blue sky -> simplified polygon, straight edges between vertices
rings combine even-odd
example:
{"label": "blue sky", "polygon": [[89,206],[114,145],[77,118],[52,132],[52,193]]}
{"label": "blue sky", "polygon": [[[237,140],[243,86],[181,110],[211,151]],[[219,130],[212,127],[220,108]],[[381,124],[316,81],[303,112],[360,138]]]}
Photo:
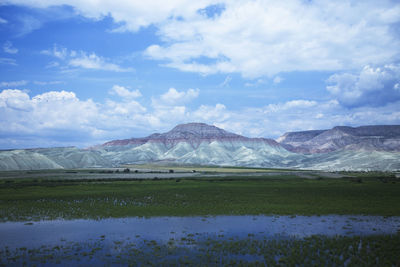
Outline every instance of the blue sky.
{"label": "blue sky", "polygon": [[123,1],[5,0],[0,5],[0,149],[60,146],[74,146],[85,147],[109,140],[145,136],[152,133],[167,131],[179,123],[205,122],[245,136],[276,138],[288,131],[324,129],[339,125],[400,124],[400,4],[396,1],[308,1],[300,0],[278,1],[261,0],[219,1],[210,0],[192,1],[185,0],[161,1]]}

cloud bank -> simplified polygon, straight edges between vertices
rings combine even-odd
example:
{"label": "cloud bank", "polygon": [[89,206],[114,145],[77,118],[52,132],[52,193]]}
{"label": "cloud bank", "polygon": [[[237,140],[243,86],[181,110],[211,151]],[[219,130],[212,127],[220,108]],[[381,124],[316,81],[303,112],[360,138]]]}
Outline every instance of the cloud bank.
{"label": "cloud bank", "polygon": [[300,99],[268,105],[258,108],[229,109],[222,102],[215,105],[201,105],[194,107],[190,103],[200,95],[200,90],[190,89],[181,91],[173,88],[158,96],[153,98],[150,106],[146,106],[147,100],[142,98],[139,90],[128,90],[125,86],[115,85],[110,89],[110,93],[119,96],[117,100],[107,100],[103,103],[95,102],[91,99],[83,100],[78,98],[74,92],[62,91],[50,91],[42,94],[30,95],[25,91],[17,89],[6,89],[0,92],[0,116],[4,119],[0,121],[1,148],[25,147],[78,145],[83,147],[114,139],[145,136],[151,133],[167,131],[177,124],[191,122],[203,122],[216,125],[230,131],[252,137],[277,137],[288,131],[315,129],[325,129],[340,125],[350,125],[357,126],[364,124],[400,124],[399,101],[382,106],[368,107],[356,107],[351,110],[341,105],[339,101],[333,100],[320,102]]}

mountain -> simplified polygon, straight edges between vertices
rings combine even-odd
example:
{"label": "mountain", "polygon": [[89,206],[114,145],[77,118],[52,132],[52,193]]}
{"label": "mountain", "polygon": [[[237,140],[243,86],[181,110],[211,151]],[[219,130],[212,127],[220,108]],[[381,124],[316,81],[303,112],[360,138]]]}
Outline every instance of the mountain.
{"label": "mountain", "polygon": [[110,167],[113,165],[101,156],[102,155],[97,151],[86,150],[73,147],[57,147],[55,148],[44,148],[32,149],[18,150],[0,151],[0,170],[6,171],[11,170],[27,170],[50,169],[77,168],[98,167]]}
{"label": "mountain", "polygon": [[271,139],[261,138],[250,138],[235,134],[216,127],[202,123],[190,123],[178,125],[169,132],[153,134],[147,137],[111,141],[94,148],[98,151],[102,151],[102,155],[107,159],[117,164],[141,163],[154,162],[170,162],[192,164],[254,166],[266,166],[270,167],[279,165],[281,167],[286,166],[287,158],[293,154],[285,149],[275,141]]}
{"label": "mountain", "polygon": [[340,150],[353,151],[358,151],[362,150],[367,151],[396,152],[400,152],[400,125],[377,125],[373,126],[364,126],[356,127],[338,126],[328,130],[292,132],[287,133],[276,140],[288,150],[292,152],[310,154],[331,152]]}
{"label": "mountain", "polygon": [[[134,138],[122,140],[118,140],[107,142],[101,146],[106,147],[132,145],[134,146],[141,145],[148,142],[154,142],[163,143],[167,145],[175,145],[180,142],[187,142],[194,146],[198,146],[200,142],[206,141],[236,139],[241,139],[245,137],[232,133],[226,131],[217,127],[209,125],[202,123],[190,123],[178,125],[168,132],[162,134],[156,133],[144,138]],[[273,142],[275,140],[270,140]]]}
{"label": "mountain", "polygon": [[74,147],[52,148],[0,151],[0,170],[19,170],[42,169],[73,168],[105,167],[120,166],[124,164],[141,164],[146,163],[236,166],[282,168],[313,169],[334,171],[341,170],[400,170],[400,126],[373,126],[351,127],[339,126],[329,130],[322,130],[295,132],[286,133],[276,140],[264,138],[250,138],[223,130],[217,127],[201,123],[190,123],[178,125],[166,133],[157,133],[141,138],[134,138],[112,141],[86,149],[79,149]]}
{"label": "mountain", "polygon": [[[231,133],[219,128],[202,123],[189,123],[187,124],[182,124],[177,126],[170,131],[162,134],[156,133],[144,138],[134,138],[121,140],[117,140],[111,141],[99,146],[107,150],[113,150],[120,147],[137,147],[149,142],[154,143],[162,144],[170,148],[171,147],[176,145],[181,142],[185,142],[189,144],[195,148],[199,146],[201,142],[210,142],[214,140],[218,140],[239,139],[245,137],[235,134]],[[270,141],[275,142],[274,139]]]}
{"label": "mountain", "polygon": [[60,165],[41,154],[33,152],[28,150],[13,150],[9,151],[0,151],[0,170],[5,171],[14,170],[51,169],[60,169],[64,167]]}

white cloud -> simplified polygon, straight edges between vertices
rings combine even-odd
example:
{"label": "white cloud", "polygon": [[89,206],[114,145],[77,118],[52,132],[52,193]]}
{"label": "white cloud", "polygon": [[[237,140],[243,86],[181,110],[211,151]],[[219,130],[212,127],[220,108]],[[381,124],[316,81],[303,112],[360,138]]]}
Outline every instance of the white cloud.
{"label": "white cloud", "polygon": [[62,61],[65,65],[61,66],[60,62],[51,62],[45,67],[48,68],[58,67],[60,66],[65,69],[70,67],[77,68],[89,69],[109,71],[120,72],[128,72],[135,71],[131,68],[124,68],[116,64],[112,63],[109,59],[99,56],[94,53],[88,53],[84,51],[79,51],[79,53],[73,50],[69,50],[64,47],[60,47],[55,44],[52,49],[44,50],[41,51],[41,54],[52,56]]}
{"label": "white cloud", "polygon": [[229,112],[226,110],[226,106],[222,104],[219,103],[214,106],[201,105],[198,109],[193,112],[192,116],[196,122],[198,120],[202,121],[212,122],[215,123],[222,122],[228,119],[230,116]]}
{"label": "white cloud", "polygon": [[[29,100],[29,96],[24,92],[20,90],[12,89],[6,89],[8,90],[3,90],[0,94],[0,108],[7,108],[12,110],[25,111],[29,111],[31,108],[31,104],[26,102],[30,101]],[[3,117],[5,120],[9,119],[8,115],[7,117]]]}
{"label": "white cloud", "polygon": [[188,89],[185,93],[185,91],[178,92],[175,88],[170,88],[167,92],[163,94],[158,98],[153,98],[152,100],[153,106],[157,107],[162,106],[168,106],[179,105],[187,103],[198,97],[199,93],[199,89]]}
{"label": "white cloud", "polygon": [[92,69],[109,71],[122,72],[129,72],[134,70],[131,68],[123,68],[113,63],[107,62],[107,59],[104,58],[96,55],[95,53],[88,54],[84,52],[81,52],[80,56],[75,57],[69,60],[68,64],[74,67],[78,67],[88,69]]}
{"label": "white cloud", "polygon": [[[112,2],[104,0],[92,1],[43,0],[39,1],[23,0],[9,0],[5,2],[43,8],[58,5],[68,5],[73,7],[76,13],[95,20],[110,16],[118,26],[113,30],[118,32],[129,31],[135,32],[142,28],[152,25],[158,28],[157,33],[163,42],[148,46],[145,54],[156,60],[163,60],[162,64],[180,70],[205,74],[238,72],[245,77],[254,78],[266,75],[272,76],[281,72],[299,71],[356,69],[369,64],[386,64],[400,59],[399,50],[400,38],[394,29],[400,21],[400,4],[392,0],[372,1],[355,1],[350,0],[336,1],[323,0],[317,1],[289,0],[285,1],[261,0],[252,1],[206,0],[194,1],[186,0],[158,1],[131,1],[117,0]],[[80,61],[79,66],[99,66],[91,58],[91,63]],[[208,14],[215,6],[218,6],[216,14]]]}
{"label": "white cloud", "polygon": [[3,45],[3,50],[5,53],[14,54],[18,53],[18,49],[14,47],[13,46],[11,42],[10,41],[6,41]]}
{"label": "white cloud", "polygon": [[274,84],[278,84],[282,82],[284,79],[279,76],[275,76],[277,77],[274,77],[273,82]]}
{"label": "white cloud", "polygon": [[20,37],[21,37],[30,33],[42,27],[42,23],[43,22],[34,17],[27,15],[20,15],[22,16],[18,16],[17,19],[20,23],[21,24],[17,31],[17,36]]}
{"label": "white cloud", "polygon": [[59,62],[51,61],[53,62],[49,62],[45,67],[46,68],[55,68],[60,66],[60,63]]}
{"label": "white cloud", "polygon": [[246,88],[247,87],[257,87],[261,85],[266,83],[266,81],[262,79],[258,79],[254,82],[247,82],[244,84]]}
{"label": "white cloud", "polygon": [[79,100],[73,92],[60,91],[62,92],[52,91],[37,95],[31,98],[26,92],[19,90],[3,90],[0,94],[0,112],[2,119],[0,122],[0,130],[2,134],[29,137],[47,137],[48,140],[57,139],[62,143],[63,139],[74,139],[75,135],[92,136],[92,131],[97,120],[97,116],[99,112],[97,105],[91,100],[83,101]]}
{"label": "white cloud", "polygon": [[229,87],[229,85],[232,79],[232,76],[228,75],[224,80],[219,86],[220,87]]}
{"label": "white cloud", "polygon": [[50,85],[61,84],[64,82],[60,81],[33,81],[34,84],[39,85]]}
{"label": "white cloud", "polygon": [[117,95],[121,97],[126,99],[130,99],[137,98],[142,96],[141,92],[138,90],[131,91],[126,88],[122,86],[116,85],[115,84],[109,92],[109,93],[113,95]]}
{"label": "white cloud", "polygon": [[136,101],[129,101],[121,103],[122,102],[117,102],[109,100],[106,103],[107,109],[107,113],[110,115],[130,115],[140,113],[146,112],[146,108]]}
{"label": "white cloud", "polygon": [[344,73],[331,75],[327,81],[327,82],[333,85],[327,86],[327,90],[344,106],[348,107],[352,107],[368,105],[373,106],[380,106],[400,100],[400,92],[398,89],[398,85],[400,82],[400,65],[391,64],[380,67],[375,68],[368,65],[363,68],[359,73]]}
{"label": "white cloud", "polygon": [[69,145],[73,144],[78,145],[92,144],[118,137],[127,137],[131,136],[132,132],[136,132],[140,129],[149,127],[149,123],[154,120],[151,113],[144,113],[148,110],[138,102],[125,100],[121,102],[107,101],[104,103],[96,103],[90,99],[86,100],[79,99],[74,92],[60,91],[51,91],[30,97],[28,93],[24,91],[15,89],[0,90],[0,135],[7,136],[17,142],[25,140],[30,140],[31,144],[26,144],[26,146],[35,147],[35,142],[39,140],[45,140],[54,145]]}
{"label": "white cloud", "polygon": [[9,58],[0,58],[0,64],[7,65],[17,66],[17,63],[15,59]]}
{"label": "white cloud", "polygon": [[42,49],[41,54],[52,56],[60,59],[64,59],[66,58],[68,54],[68,50],[67,49],[63,47],[59,47],[58,45],[54,44],[52,49],[43,50]]}
{"label": "white cloud", "polygon": [[299,109],[308,108],[306,109],[313,107],[317,105],[317,101],[301,100],[292,100],[284,103],[272,104],[267,105],[264,110],[264,113],[278,112],[285,111],[291,109]]}
{"label": "white cloud", "polygon": [[0,24],[4,24],[8,23],[8,21],[0,17]]}
{"label": "white cloud", "polygon": [[[148,47],[145,54],[157,60],[166,60],[165,65],[185,71],[192,71],[206,74],[221,72],[240,72],[243,76],[252,78],[264,75],[273,75],[280,72],[317,70],[339,70],[359,67],[370,63],[379,64],[399,59],[399,38],[391,29],[393,23],[400,21],[399,5],[386,1],[366,1],[354,3],[347,1],[334,2],[330,1],[306,2],[298,0],[284,1],[263,1],[238,1],[226,2],[224,12],[215,18],[201,16],[180,20],[170,20],[160,26],[159,34],[166,42],[164,46],[154,45]],[[203,63],[200,57],[206,57],[211,62]]]}
{"label": "white cloud", "polygon": [[24,0],[5,0],[6,3],[27,5],[33,7],[45,8],[57,5],[68,5],[74,7],[76,12],[83,16],[97,20],[101,19],[107,16],[111,16],[119,27],[113,30],[118,32],[129,31],[138,31],[140,28],[155,24],[161,23],[173,17],[174,18],[192,16],[200,9],[209,5],[221,1],[209,0],[192,1],[188,0],[174,0],[166,1],[162,0],[144,1],[136,1],[116,0],[111,2],[106,0],[91,1],[77,0],[42,0],[38,1]]}
{"label": "white cloud", "polygon": [[23,80],[19,80],[21,81],[16,81],[4,82],[6,81],[0,82],[0,87],[16,87],[23,86],[29,83],[27,82],[29,81]]}

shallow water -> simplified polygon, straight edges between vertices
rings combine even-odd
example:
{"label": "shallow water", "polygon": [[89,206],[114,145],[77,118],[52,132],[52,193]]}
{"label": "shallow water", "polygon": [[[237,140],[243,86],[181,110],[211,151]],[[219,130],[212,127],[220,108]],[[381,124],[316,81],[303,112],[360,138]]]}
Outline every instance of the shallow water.
{"label": "shallow water", "polygon": [[302,238],[314,235],[332,236],[337,235],[347,236],[383,234],[396,234],[400,229],[400,217],[362,216],[349,216],[327,215],[325,216],[224,216],[202,217],[155,217],[145,218],[141,217],[94,220],[56,220],[33,222],[10,222],[0,223],[0,248],[7,246],[11,248],[20,247],[33,247],[41,245],[56,245],[62,240],[77,242],[97,239],[101,236],[106,236],[108,240],[137,239],[157,240],[159,242],[167,242],[170,238],[179,239],[190,234],[213,236],[235,237],[258,236],[270,238],[294,237]]}
{"label": "shallow water", "polygon": [[400,228],[400,217],[358,216],[345,216],[330,215],[326,216],[237,216],[128,218],[93,220],[61,220],[30,222],[12,222],[0,223],[0,266],[18,266],[29,265],[52,266],[56,265],[67,266],[131,265],[135,266],[184,265],[214,266],[243,264],[268,265],[332,265],[343,266],[352,265],[357,266],[362,263],[369,262],[376,266],[386,266],[395,265],[398,259],[396,252],[400,250],[400,235],[396,234]]}

